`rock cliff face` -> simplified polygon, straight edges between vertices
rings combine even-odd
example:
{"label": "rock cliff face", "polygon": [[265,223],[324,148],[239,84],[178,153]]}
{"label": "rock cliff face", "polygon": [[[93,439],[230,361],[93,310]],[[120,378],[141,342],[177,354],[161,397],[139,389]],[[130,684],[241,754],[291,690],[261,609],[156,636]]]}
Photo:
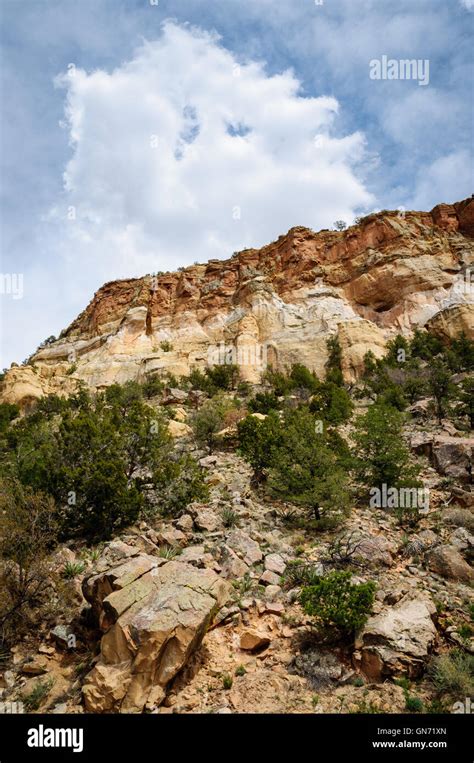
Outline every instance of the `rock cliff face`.
{"label": "rock cliff face", "polygon": [[342,232],[324,230],[317,233],[299,226],[263,248],[245,250],[226,260],[212,260],[174,272],[106,283],[94,296],[90,304],[54,343],[36,352],[27,365],[9,370],[0,392],[2,401],[17,402],[24,407],[45,393],[70,393],[79,378],[92,388],[168,372],[178,375],[188,374],[191,368],[236,361],[243,378],[257,383],[267,363],[279,368],[299,361],[323,375],[328,337],[338,334],[343,352],[343,372],[348,383],[355,380],[361,369],[364,355],[369,349],[379,356],[391,335],[427,325],[441,337],[449,337],[463,330],[474,336],[474,198],[451,205],[440,204],[430,212],[383,212],[369,216]]}

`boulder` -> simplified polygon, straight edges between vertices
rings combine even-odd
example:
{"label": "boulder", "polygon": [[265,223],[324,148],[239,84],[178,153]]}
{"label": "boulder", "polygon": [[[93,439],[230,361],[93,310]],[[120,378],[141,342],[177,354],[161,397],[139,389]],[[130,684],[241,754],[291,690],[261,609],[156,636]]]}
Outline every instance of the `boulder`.
{"label": "boulder", "polygon": [[123,565],[117,570],[110,570],[88,579],[84,585],[84,594],[98,615],[103,632],[99,661],[86,678],[83,690],[86,712],[138,712],[158,706],[165,699],[167,685],[184,666],[192,653],[198,648],[208,628],[218,611],[230,597],[231,586],[211,570],[200,570],[186,563],[172,561],[162,564],[145,556],[134,559],[135,567],[126,572]]}
{"label": "boulder", "polygon": [[430,570],[448,579],[455,580],[467,583],[474,581],[474,569],[465,560],[457,548],[452,545],[444,545],[437,547],[431,551],[428,557],[428,565]]}
{"label": "boulder", "polygon": [[426,324],[428,331],[434,334],[444,341],[456,338],[460,333],[464,332],[469,339],[474,339],[474,304],[471,302],[466,302],[443,309],[434,315]]}
{"label": "boulder", "polygon": [[369,618],[366,624],[357,635],[355,645],[357,650],[353,657],[355,666],[363,672],[369,680],[376,682],[382,681],[393,675],[404,674],[413,679],[421,674],[436,639],[436,629],[431,616],[437,612],[434,603],[426,594],[406,594],[392,606],[384,606],[379,613]]}
{"label": "boulder", "polygon": [[222,575],[226,578],[231,579],[243,577],[250,572],[250,567],[241,559],[237,555],[233,549],[226,545],[223,545],[220,549],[220,553],[219,562],[221,566]]}
{"label": "boulder", "polygon": [[263,585],[279,586],[281,576],[267,569],[260,577],[259,582]]}
{"label": "boulder", "polygon": [[188,511],[194,521],[194,524],[197,530],[204,531],[212,533],[222,528],[222,521],[220,515],[211,508],[207,506],[192,505],[188,507]]}
{"label": "boulder", "polygon": [[458,527],[455,531],[451,533],[449,540],[449,545],[454,546],[461,552],[464,552],[471,556],[474,550],[474,535],[469,532],[465,527]]}
{"label": "boulder", "polygon": [[431,404],[431,400],[426,398],[417,401],[410,406],[408,410],[412,417],[421,419],[428,418],[430,411]]}
{"label": "boulder", "polygon": [[50,662],[47,656],[39,654],[26,661],[23,665],[21,669],[23,674],[34,676],[41,675],[47,673],[50,665]]}
{"label": "boulder", "polygon": [[179,422],[184,422],[188,419],[188,415],[186,411],[183,407],[177,407],[175,408],[174,409],[174,420],[178,421]]}
{"label": "boulder", "polygon": [[178,421],[174,420],[170,420],[167,426],[169,434],[174,438],[189,437],[192,433],[192,428],[188,424]]}
{"label": "boulder", "polygon": [[194,526],[191,516],[187,514],[184,514],[176,520],[175,523],[176,528],[185,534],[189,534],[193,532]]}
{"label": "boulder", "polygon": [[456,486],[452,488],[452,497],[455,503],[462,507],[474,510],[474,490],[463,489]]}
{"label": "boulder", "polygon": [[203,391],[199,390],[190,390],[188,394],[188,398],[189,402],[192,406],[196,408],[200,407],[203,403],[208,397],[207,393]]}
{"label": "boulder", "polygon": [[378,564],[390,567],[393,563],[393,555],[397,550],[395,544],[382,535],[374,536],[367,535],[360,538],[357,543],[357,549],[354,555],[358,558],[376,565]]}
{"label": "boulder", "polygon": [[156,533],[156,542],[161,545],[176,546],[184,546],[186,543],[186,536],[182,530],[177,527],[168,526],[163,528]]}
{"label": "boulder", "polygon": [[443,520],[448,524],[457,527],[465,527],[469,532],[474,532],[474,513],[473,509],[453,507],[448,509],[443,512]]}
{"label": "boulder", "polygon": [[188,397],[188,393],[185,391],[178,388],[168,388],[164,390],[161,402],[162,405],[178,405],[180,406],[187,401]]}
{"label": "boulder", "polygon": [[210,554],[206,553],[204,545],[192,545],[185,548],[180,555],[179,560],[201,568],[206,566],[206,562],[213,559]]}
{"label": "boulder", "polygon": [[455,478],[459,482],[469,484],[472,480],[474,444],[474,437],[465,438],[446,436],[443,435],[435,438],[432,447],[432,456],[433,464],[439,473],[446,476]]}
{"label": "boulder", "polygon": [[263,633],[254,629],[248,628],[241,634],[240,641],[240,648],[247,651],[255,651],[263,648],[269,645],[271,640],[269,636],[265,633]]}
{"label": "boulder", "polygon": [[432,452],[433,438],[433,434],[428,432],[415,432],[410,438],[410,447],[412,451],[419,455],[423,455],[431,459]]}
{"label": "boulder", "polygon": [[281,576],[285,572],[286,564],[282,556],[278,554],[268,554],[265,558],[265,570],[275,573]]}
{"label": "boulder", "polygon": [[227,544],[239,555],[243,558],[245,563],[250,566],[263,560],[262,552],[258,543],[242,530],[238,529],[234,529],[227,537]]}

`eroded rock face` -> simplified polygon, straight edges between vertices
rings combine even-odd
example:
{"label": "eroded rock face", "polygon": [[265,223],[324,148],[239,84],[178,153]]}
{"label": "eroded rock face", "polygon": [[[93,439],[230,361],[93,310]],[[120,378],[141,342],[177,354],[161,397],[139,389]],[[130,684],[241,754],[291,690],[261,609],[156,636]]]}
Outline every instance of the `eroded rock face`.
{"label": "eroded rock face", "polygon": [[83,689],[86,712],[141,712],[145,707],[152,709],[161,704],[166,694],[166,686],[184,666],[192,652],[198,648],[214,616],[229,598],[231,586],[210,569],[199,569],[186,563],[163,560],[142,554],[128,560],[120,566],[100,573],[86,580],[83,586],[84,595],[98,615],[100,627],[104,631],[99,661],[87,677]]}
{"label": "eroded rock face", "polygon": [[343,232],[323,231],[318,233],[298,226],[264,248],[244,250],[231,258],[190,266],[179,272],[107,283],[98,291],[88,306],[55,343],[36,352],[27,366],[11,369],[6,376],[0,399],[26,407],[45,393],[69,394],[80,379],[93,389],[130,379],[140,380],[167,372],[179,376],[189,374],[191,369],[219,363],[225,355],[240,366],[241,378],[257,383],[268,364],[280,369],[299,361],[323,377],[327,358],[326,339],[337,334],[341,341],[343,373],[347,382],[352,383],[362,371],[364,354],[371,349],[377,357],[393,334],[427,324],[444,339],[463,330],[472,337],[474,330],[472,284],[468,274],[474,263],[473,198],[454,205],[439,205],[431,212],[387,212],[371,215]]}
{"label": "eroded rock face", "polygon": [[356,651],[354,655],[354,664],[372,681],[381,681],[390,676],[404,674],[413,677],[420,675],[436,637],[436,629],[431,616],[437,611],[434,604],[428,596],[420,594],[419,596],[405,596],[392,606],[385,606],[380,613],[371,617],[356,638]]}

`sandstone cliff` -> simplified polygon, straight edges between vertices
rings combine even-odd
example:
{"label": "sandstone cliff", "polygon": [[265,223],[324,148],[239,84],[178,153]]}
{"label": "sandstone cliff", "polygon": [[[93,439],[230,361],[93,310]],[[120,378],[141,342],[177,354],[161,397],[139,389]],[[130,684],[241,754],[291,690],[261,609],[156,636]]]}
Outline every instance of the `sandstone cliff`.
{"label": "sandstone cliff", "polygon": [[381,355],[387,339],[396,332],[407,332],[425,324],[442,337],[451,336],[462,330],[474,337],[474,198],[451,205],[440,204],[430,212],[383,212],[369,216],[344,231],[315,231],[297,226],[267,246],[236,253],[229,259],[193,265],[173,273],[158,274],[107,283],[95,295],[88,306],[54,343],[37,351],[24,367],[13,366],[7,373],[0,394],[2,401],[17,402],[24,408],[40,396],[51,392],[69,393],[80,379],[92,388],[166,372],[187,375],[191,368],[230,360],[239,363],[242,378],[256,383],[267,363],[279,368],[301,361],[322,376],[326,359],[326,340],[337,333],[343,350],[343,370],[347,382],[355,381],[367,350]]}

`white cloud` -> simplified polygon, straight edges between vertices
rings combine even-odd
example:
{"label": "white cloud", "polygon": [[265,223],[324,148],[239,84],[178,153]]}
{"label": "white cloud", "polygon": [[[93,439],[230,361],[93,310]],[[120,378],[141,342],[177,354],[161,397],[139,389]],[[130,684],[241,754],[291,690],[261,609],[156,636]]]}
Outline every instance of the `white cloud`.
{"label": "white cloud", "polygon": [[[375,201],[356,177],[354,166],[364,158],[364,137],[358,132],[339,139],[330,134],[339,107],[336,99],[328,97],[308,98],[300,94],[299,83],[291,71],[268,77],[262,65],[252,62],[239,65],[231,53],[222,47],[216,37],[193,28],[167,23],[159,40],[145,43],[131,60],[110,73],[100,70],[88,74],[81,70],[61,78],[59,83],[67,87],[66,124],[69,130],[73,154],[65,172],[65,197],[51,213],[68,258],[84,260],[91,277],[122,277],[230,255],[234,249],[262,245],[298,223],[318,229],[337,219],[351,219],[356,208],[366,207]],[[75,207],[76,221],[64,221],[67,207]]]}
{"label": "white cloud", "polygon": [[462,6],[469,10],[474,9],[474,0],[460,0]]}

